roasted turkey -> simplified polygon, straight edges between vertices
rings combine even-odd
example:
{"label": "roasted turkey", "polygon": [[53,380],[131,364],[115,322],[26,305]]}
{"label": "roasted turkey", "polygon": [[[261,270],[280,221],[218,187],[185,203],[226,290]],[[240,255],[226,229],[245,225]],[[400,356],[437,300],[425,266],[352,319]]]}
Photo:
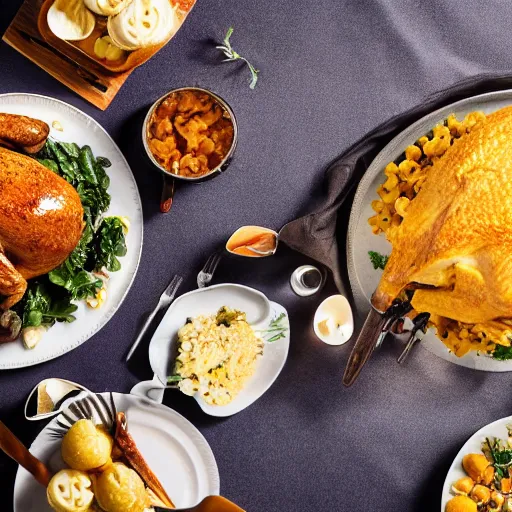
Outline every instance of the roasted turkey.
{"label": "roasted turkey", "polygon": [[421,190],[411,203],[401,224],[390,232],[388,236],[393,248],[378,287],[372,298],[372,304],[378,311],[385,311],[404,289],[416,289],[411,304],[417,312],[426,312],[469,324],[490,323],[496,320],[512,318],[512,106],[489,115],[486,121],[453,143],[442,157],[435,161]]}
{"label": "roasted turkey", "polygon": [[[21,299],[27,287],[26,280],[49,272],[62,263],[75,248],[80,238],[84,226],[82,205],[78,194],[73,186],[31,157],[0,147],[0,294],[5,299],[0,304],[0,309],[8,309]],[[40,130],[40,122],[25,117],[0,114],[0,138],[7,140],[14,146],[32,149],[41,145],[41,136],[46,140],[49,131]]]}

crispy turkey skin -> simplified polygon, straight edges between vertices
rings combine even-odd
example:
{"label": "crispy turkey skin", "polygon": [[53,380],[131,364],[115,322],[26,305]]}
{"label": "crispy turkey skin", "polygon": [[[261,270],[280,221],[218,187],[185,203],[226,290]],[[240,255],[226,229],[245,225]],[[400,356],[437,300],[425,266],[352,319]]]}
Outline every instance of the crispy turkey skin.
{"label": "crispy turkey skin", "polygon": [[488,116],[487,120],[468,134],[455,141],[442,157],[434,163],[422,188],[409,207],[403,222],[388,235],[393,249],[377,289],[372,298],[372,305],[380,311],[386,310],[403,289],[414,282],[434,288],[416,290],[411,303],[417,312],[426,312],[470,324],[490,322],[497,319],[512,318],[512,107],[507,107]]}
{"label": "crispy turkey skin", "polygon": [[7,297],[0,305],[1,309],[8,309],[22,298],[27,286],[26,280],[49,272],[62,263],[77,245],[84,227],[83,210],[79,196],[73,186],[34,159],[0,147],[0,295]]}

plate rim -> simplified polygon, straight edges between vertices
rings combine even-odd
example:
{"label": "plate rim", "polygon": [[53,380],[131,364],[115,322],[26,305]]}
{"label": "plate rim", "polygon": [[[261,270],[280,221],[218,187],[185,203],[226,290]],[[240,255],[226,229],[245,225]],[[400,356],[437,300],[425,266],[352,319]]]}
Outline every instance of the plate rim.
{"label": "plate rim", "polygon": [[285,313],[288,327],[287,335],[284,339],[278,340],[275,343],[286,341],[286,348],[283,360],[278,372],[272,380],[266,386],[264,390],[258,397],[248,404],[241,408],[233,412],[222,412],[222,409],[230,405],[216,406],[218,413],[212,412],[210,405],[205,402],[201,397],[196,394],[193,398],[204,413],[212,417],[226,418],[235,415],[249,407],[262,397],[270,388],[275,382],[281,373],[288,359],[291,341],[291,330],[290,319],[288,311],[283,305],[271,300],[261,291],[255,288],[245,285],[236,283],[227,282],[217,284],[203,288],[194,289],[183,294],[176,298],[174,302],[169,307],[163,316],[155,330],[151,338],[148,349],[151,368],[154,374],[160,383],[164,384],[153,367],[152,363],[151,348],[154,341],[160,338],[159,330],[167,315],[172,313],[172,309],[177,302],[186,297],[220,288],[227,288],[231,287],[245,289],[264,299],[269,306],[269,316],[265,319],[265,323],[272,320],[273,306],[276,306]]}
{"label": "plate rim", "polygon": [[[476,103],[484,104],[489,102],[510,100],[512,106],[512,89],[500,90],[467,97],[439,108],[423,116],[400,132],[382,148],[372,160],[358,184],[350,210],[346,240],[346,247],[347,269],[350,287],[357,314],[361,315],[360,305],[368,303],[356,271],[356,261],[353,256],[356,244],[356,234],[359,218],[358,214],[365,204],[363,200],[373,182],[383,170],[379,164],[384,155],[396,148],[397,140],[407,139],[420,125],[428,123],[434,124],[440,120],[444,113],[451,110],[466,108]],[[495,361],[498,365],[492,368],[482,367],[476,364],[472,356],[466,359],[467,355],[456,360],[448,357],[449,351],[445,357],[422,344],[419,345],[427,351],[448,362],[474,370],[497,373],[512,371],[512,364],[508,365],[506,361]]]}
{"label": "plate rim", "polygon": [[52,355],[41,356],[31,361],[19,363],[13,362],[7,363],[0,361],[0,371],[5,370],[10,370],[34,366],[60,357],[69,352],[77,348],[103,329],[116,313],[124,302],[128,294],[131,289],[139,268],[142,255],[142,250],[144,239],[144,220],[141,196],[132,169],[118,145],[102,125],[91,116],[78,108],[62,100],[41,94],[18,92],[4,93],[0,95],[0,106],[2,98],[17,97],[22,98],[26,97],[46,100],[50,102],[57,103],[79,115],[84,117],[91,122],[103,133],[113,146],[122,161],[130,171],[129,176],[134,185],[135,197],[138,204],[138,208],[141,213],[140,242],[135,267],[128,284],[119,302],[107,312],[98,329],[93,329],[70,345],[63,349],[56,350]]}
{"label": "plate rim", "polygon": [[489,423],[483,426],[471,435],[464,443],[454,458],[447,472],[443,485],[441,493],[441,512],[445,512],[446,502],[444,502],[444,497],[447,491],[447,487],[450,486],[451,479],[449,480],[450,475],[454,469],[456,462],[458,462],[461,455],[466,451],[466,447],[473,441],[473,439],[480,435],[485,431],[500,423],[512,423],[512,416],[506,416]]}
{"label": "plate rim", "polygon": [[[199,429],[190,421],[172,408],[154,401],[148,398],[141,397],[130,393],[125,393],[113,392],[114,397],[119,395],[130,400],[148,405],[162,411],[166,414],[176,417],[179,422],[191,429],[195,437],[199,438],[203,443],[203,447],[210,458],[209,464],[215,473],[211,475],[212,479],[211,484],[215,494],[220,495],[220,475],[218,465],[213,450],[205,437]],[[61,415],[58,415],[46,424],[40,431],[29,447],[30,452],[34,447],[37,451],[38,443],[42,443],[43,434],[57,419]],[[22,512],[15,509],[16,499],[16,492],[20,485],[20,478],[21,466],[18,466],[13,488],[13,512]],[[100,395],[108,395],[110,392],[101,392]]]}

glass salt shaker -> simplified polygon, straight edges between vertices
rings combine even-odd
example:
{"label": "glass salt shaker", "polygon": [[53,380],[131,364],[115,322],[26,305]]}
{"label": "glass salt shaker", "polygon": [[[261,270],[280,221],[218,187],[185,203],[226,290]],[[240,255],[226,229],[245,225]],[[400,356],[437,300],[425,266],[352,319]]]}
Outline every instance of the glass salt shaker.
{"label": "glass salt shaker", "polygon": [[310,296],[318,292],[323,286],[325,282],[325,272],[323,272],[316,267],[311,265],[304,265],[297,268],[292,274],[290,280],[290,284],[294,292],[298,295],[302,297]]}

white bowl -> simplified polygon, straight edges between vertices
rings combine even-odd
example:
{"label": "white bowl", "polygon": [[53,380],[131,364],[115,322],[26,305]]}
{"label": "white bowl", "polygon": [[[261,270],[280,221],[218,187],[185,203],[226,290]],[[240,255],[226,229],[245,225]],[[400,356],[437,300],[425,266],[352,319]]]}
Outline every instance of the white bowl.
{"label": "white bowl", "polygon": [[149,352],[150,363],[155,376],[154,380],[140,383],[133,388],[132,393],[147,396],[158,401],[163,400],[163,390],[166,384],[167,376],[173,374],[174,358],[177,353],[177,332],[186,322],[189,317],[215,314],[223,305],[246,313],[248,323],[256,330],[265,330],[274,319],[283,312],[285,316],[283,323],[288,329],[284,338],[271,342],[265,342],[263,354],[258,360],[255,373],[246,383],[243,389],[230,404],[220,406],[207,404],[198,394],[194,397],[203,411],[213,416],[228,416],[239,412],[257,400],[273,383],[281,371],[287,358],[290,339],[288,314],[285,309],[277,303],[270,302],[266,296],[257,290],[237,284],[220,284],[187,293],[176,299],[166,312],[150,343]]}

